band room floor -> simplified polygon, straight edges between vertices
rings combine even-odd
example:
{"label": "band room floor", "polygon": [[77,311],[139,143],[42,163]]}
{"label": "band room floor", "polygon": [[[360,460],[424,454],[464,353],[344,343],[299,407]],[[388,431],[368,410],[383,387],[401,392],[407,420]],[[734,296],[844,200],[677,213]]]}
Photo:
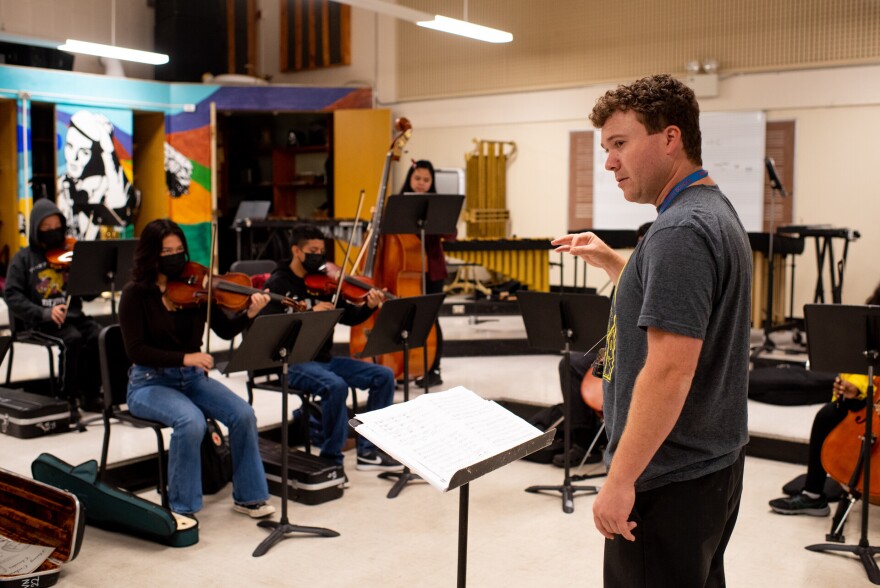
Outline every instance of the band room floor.
{"label": "band room floor", "polygon": [[[346,455],[346,469],[352,484],[341,499],[310,507],[290,501],[289,516],[291,523],[331,528],[342,534],[335,539],[292,535],[258,559],[250,555],[268,533],[252,520],[232,511],[231,486],[206,499],[200,515],[200,541],[192,547],[177,549],[87,526],[79,557],[64,567],[58,586],[74,587],[117,586],[139,587],[168,586],[228,587],[239,586],[407,587],[434,588],[455,586],[457,569],[458,493],[443,494],[423,483],[409,484],[395,500],[385,498],[391,483],[355,469],[353,451]],[[574,514],[563,514],[559,497],[524,493],[528,485],[562,483],[562,469],[520,461],[471,483],[467,573],[469,587],[597,586],[601,584],[603,539],[593,527],[590,494],[577,497]],[[789,517],[771,514],[766,501],[780,495],[781,485],[803,471],[802,466],[749,457],[746,461],[744,495],[738,524],[726,557],[728,585],[738,587],[868,586],[862,565],[851,556],[814,553],[803,549],[806,545],[823,542],[831,518]],[[559,401],[557,355],[443,359],[444,388],[463,384],[486,398],[528,400],[547,404]],[[0,467],[29,476],[31,462],[44,451],[74,464],[99,457],[103,424],[96,423],[83,433],[72,432],[28,441],[0,435]],[[116,424],[111,443],[110,462],[126,459],[156,450],[152,432]],[[280,422],[280,400],[276,392],[256,391],[255,408],[261,428]],[[20,377],[46,363],[44,351],[20,345],[16,353],[14,376]],[[807,432],[816,407],[802,407],[794,416],[794,429]],[[861,506],[856,507],[847,526],[847,543],[857,543]],[[880,545],[880,512],[872,507],[869,541]],[[245,394],[243,375],[223,378],[236,393]],[[779,418],[771,411],[751,420],[769,428]],[[143,492],[146,499],[157,500],[155,491]],[[458,326],[449,322],[450,334]]]}

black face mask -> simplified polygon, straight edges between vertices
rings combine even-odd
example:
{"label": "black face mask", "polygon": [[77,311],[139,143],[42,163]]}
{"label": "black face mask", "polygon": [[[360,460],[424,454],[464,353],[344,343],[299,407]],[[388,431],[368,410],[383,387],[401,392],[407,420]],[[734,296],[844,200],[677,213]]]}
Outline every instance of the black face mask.
{"label": "black face mask", "polygon": [[185,252],[178,253],[159,257],[158,268],[159,272],[163,274],[168,278],[173,280],[179,277],[183,271],[187,261]]}
{"label": "black face mask", "polygon": [[313,274],[320,272],[322,267],[326,264],[326,255],[323,253],[305,253],[305,257],[302,264],[307,273]]}
{"label": "black face mask", "polygon": [[59,227],[60,228],[49,230],[44,230],[38,231],[38,241],[48,250],[63,248],[65,244],[65,233],[63,228]]}

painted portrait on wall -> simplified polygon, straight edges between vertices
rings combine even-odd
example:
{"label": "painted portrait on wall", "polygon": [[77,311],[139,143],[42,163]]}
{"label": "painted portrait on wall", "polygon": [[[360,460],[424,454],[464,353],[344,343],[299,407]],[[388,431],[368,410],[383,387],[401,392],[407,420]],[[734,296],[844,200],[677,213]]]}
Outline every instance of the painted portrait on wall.
{"label": "painted portrait on wall", "polygon": [[60,106],[57,111],[58,143],[57,204],[66,218],[70,234],[78,239],[94,240],[102,237],[100,227],[114,227],[116,236],[123,236],[133,220],[140,202],[140,195],[131,182],[131,137],[132,115],[130,111],[121,111],[78,108],[72,112],[67,112]]}

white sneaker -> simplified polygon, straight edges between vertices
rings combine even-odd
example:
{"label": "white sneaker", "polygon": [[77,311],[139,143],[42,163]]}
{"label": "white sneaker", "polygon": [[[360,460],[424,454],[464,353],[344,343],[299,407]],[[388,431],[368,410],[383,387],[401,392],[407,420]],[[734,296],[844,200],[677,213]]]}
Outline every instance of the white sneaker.
{"label": "white sneaker", "polygon": [[269,516],[275,513],[275,507],[267,503],[261,503],[249,505],[245,505],[234,503],[233,510],[236,512],[248,515],[252,518],[261,518]]}

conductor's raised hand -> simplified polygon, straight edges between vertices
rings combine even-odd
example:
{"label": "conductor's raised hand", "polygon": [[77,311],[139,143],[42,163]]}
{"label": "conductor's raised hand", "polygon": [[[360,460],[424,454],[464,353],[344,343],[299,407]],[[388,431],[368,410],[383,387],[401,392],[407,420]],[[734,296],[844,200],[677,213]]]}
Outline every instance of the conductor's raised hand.
{"label": "conductor's raised hand", "polygon": [[184,361],[183,359],[184,366],[194,367],[198,367],[202,369],[206,372],[213,368],[214,364],[213,358],[210,354],[199,352],[194,353],[189,353],[184,355]]}
{"label": "conductor's raised hand", "polygon": [[598,531],[607,539],[613,539],[618,535],[629,541],[635,541],[632,531],[638,524],[629,520],[635,501],[635,490],[632,484],[615,484],[610,477],[601,488],[593,504],[593,511],[594,523]]}
{"label": "conductor's raised hand", "polygon": [[605,270],[616,283],[620,272],[625,264],[625,260],[602,240],[592,232],[563,235],[550,243],[555,246],[555,251],[561,253],[569,253],[582,259],[588,264]]}

